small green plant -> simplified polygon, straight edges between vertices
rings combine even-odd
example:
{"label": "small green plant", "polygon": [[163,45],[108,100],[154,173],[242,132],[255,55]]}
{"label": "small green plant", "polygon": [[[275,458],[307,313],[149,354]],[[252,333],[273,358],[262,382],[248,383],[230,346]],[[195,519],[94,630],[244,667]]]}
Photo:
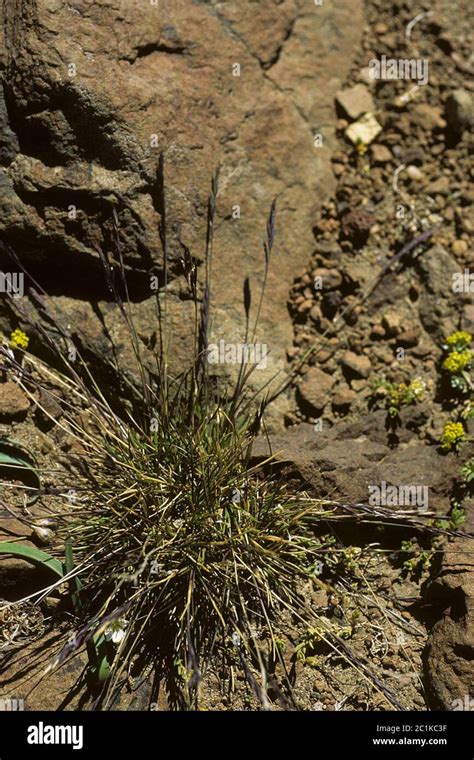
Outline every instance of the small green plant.
{"label": "small green plant", "polygon": [[465,523],[466,517],[465,510],[460,502],[453,500],[452,507],[448,517],[439,519],[434,521],[433,525],[444,530],[449,530],[456,531]]}
{"label": "small green plant", "polygon": [[403,566],[410,574],[415,575],[430,568],[433,557],[435,552],[433,548],[427,549],[420,548],[418,541],[415,539],[408,540],[402,541],[400,550],[402,554],[407,555],[407,559],[403,561]]}
{"label": "small green plant", "polygon": [[396,418],[399,414],[401,409],[406,406],[412,405],[425,399],[426,393],[426,383],[420,378],[416,376],[409,384],[403,383],[396,384],[389,381],[384,378],[376,380],[373,385],[373,393],[371,401],[373,405],[381,405],[386,408],[389,417]]}
{"label": "small green plant", "polygon": [[461,469],[461,473],[463,477],[465,483],[469,484],[474,481],[474,459],[472,459],[464,465]]}
{"label": "small green plant", "polygon": [[449,376],[451,387],[455,390],[465,394],[472,388],[472,384],[469,371],[472,366],[474,358],[474,353],[469,347],[472,341],[472,337],[470,333],[463,331],[457,331],[449,336],[443,346],[444,351],[447,353],[442,363],[442,368]]}
{"label": "small green plant", "polygon": [[295,648],[295,652],[297,660],[312,665],[316,664],[316,658],[310,654],[315,650],[318,643],[322,642],[323,636],[322,637],[323,631],[313,627],[308,627],[305,632],[300,638],[299,642]]}

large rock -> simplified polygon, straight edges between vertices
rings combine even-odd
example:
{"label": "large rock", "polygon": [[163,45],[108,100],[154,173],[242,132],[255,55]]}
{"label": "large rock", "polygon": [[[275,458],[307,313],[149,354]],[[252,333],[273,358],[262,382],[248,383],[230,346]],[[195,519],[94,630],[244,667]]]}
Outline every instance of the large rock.
{"label": "large rock", "polygon": [[[474,565],[472,539],[458,538],[446,547],[439,571],[428,589],[428,599],[432,606],[442,609],[442,617],[434,626],[430,634],[425,657],[425,672],[429,696],[434,707],[438,709],[453,710],[474,710],[474,684]],[[474,534],[474,501],[465,503],[467,518],[464,528]]]}
{"label": "large rock", "polygon": [[[91,4],[88,0],[20,0],[3,5],[3,101],[0,97],[0,184],[0,234],[11,243],[49,292],[81,300],[109,299],[97,249],[115,250],[112,216],[116,213],[120,229],[119,237],[133,301],[149,297],[149,270],[154,266],[163,275],[163,258],[157,230],[162,210],[157,185],[158,152],[166,154],[167,218],[171,281],[178,278],[184,245],[202,263],[204,246],[206,206],[211,176],[218,163],[222,164],[214,256],[213,331],[216,339],[241,340],[243,335],[242,282],[251,275],[254,309],[263,269],[262,239],[271,199],[278,198],[277,238],[259,335],[268,344],[272,369],[284,367],[284,349],[291,339],[291,324],[286,308],[287,287],[312,252],[312,231],[321,201],[335,188],[329,160],[334,133],[334,97],[348,71],[362,31],[361,0],[315,5],[306,0],[217,2],[114,0]],[[315,133],[323,135],[323,147],[315,147]],[[188,320],[182,320],[181,331],[191,330]]]}
{"label": "large rock", "polygon": [[450,510],[449,497],[458,474],[459,463],[455,455],[441,456],[434,446],[429,446],[418,438],[414,432],[405,429],[396,448],[389,448],[385,426],[386,412],[366,415],[356,423],[341,422],[328,429],[323,422],[321,430],[317,425],[302,424],[289,429],[284,434],[271,437],[271,449],[264,436],[254,444],[253,453],[256,462],[265,460],[272,451],[275,457],[274,465],[288,481],[300,486],[304,486],[319,498],[332,498],[343,503],[367,503],[374,486],[382,490],[383,486],[412,487],[425,490],[413,491],[413,503],[404,503],[404,493],[400,492],[399,504],[382,503],[383,507],[417,509],[444,515]]}
{"label": "large rock", "polygon": [[457,328],[457,322],[455,316],[447,316],[458,314],[463,306],[458,295],[453,290],[453,276],[460,273],[460,268],[453,257],[439,244],[435,245],[418,257],[416,264],[424,286],[420,296],[419,310],[420,316],[424,329],[438,342],[442,342],[444,338]]}
{"label": "large rock", "polygon": [[30,404],[27,396],[15,382],[8,381],[4,383],[0,383],[0,422],[9,422],[24,418],[29,408]]}

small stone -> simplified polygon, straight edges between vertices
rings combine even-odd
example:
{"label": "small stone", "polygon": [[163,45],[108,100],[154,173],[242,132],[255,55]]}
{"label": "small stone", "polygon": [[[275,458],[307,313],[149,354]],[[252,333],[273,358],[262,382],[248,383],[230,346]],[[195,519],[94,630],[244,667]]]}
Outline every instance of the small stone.
{"label": "small stone", "polygon": [[417,167],[413,165],[409,165],[406,170],[408,175],[411,180],[416,181],[421,181],[425,179],[425,176],[421,170]]}
{"label": "small stone", "polygon": [[443,195],[448,193],[450,189],[450,185],[448,177],[443,176],[432,182],[427,186],[426,191],[428,194],[433,195],[439,194]]}
{"label": "small stone", "polygon": [[387,25],[383,22],[379,22],[375,25],[374,30],[377,35],[387,34],[388,30],[389,30]]}
{"label": "small stone", "polygon": [[348,126],[348,121],[345,119],[338,119],[336,123],[336,130],[339,131],[344,131]]}
{"label": "small stone", "polygon": [[382,126],[377,121],[373,113],[369,112],[363,116],[352,124],[347,127],[345,134],[350,141],[355,145],[359,144],[368,145],[373,142],[375,138],[379,135],[382,130]]}
{"label": "small stone", "polygon": [[424,103],[419,103],[414,106],[410,116],[411,122],[423,128],[431,131],[435,129],[444,129],[446,126],[446,122],[442,115],[442,110],[439,106],[434,106]]}
{"label": "small stone", "polygon": [[379,144],[375,143],[377,144],[372,145],[371,150],[372,157],[374,164],[384,164],[389,162],[393,159],[392,153],[389,148],[384,145]]}
{"label": "small stone", "polygon": [[309,315],[311,319],[314,323],[318,325],[319,324],[322,317],[322,313],[319,304],[315,304],[310,311]]}
{"label": "small stone", "polygon": [[425,163],[426,157],[424,152],[421,146],[416,145],[408,148],[403,151],[403,163],[408,166],[414,164],[417,166],[420,166]]}
{"label": "small stone", "polygon": [[341,360],[341,364],[350,374],[360,378],[367,378],[371,371],[371,364],[369,358],[366,356],[354,354],[356,353],[349,351],[342,356]]}
{"label": "small stone", "polygon": [[415,329],[400,332],[397,338],[397,345],[409,348],[417,345],[419,340],[420,334],[419,330]]}
{"label": "small stone", "polygon": [[385,337],[385,329],[380,325],[377,324],[372,326],[370,334],[370,338],[374,340],[377,340]]}
{"label": "small stone", "polygon": [[468,248],[467,242],[463,239],[459,239],[459,240],[454,241],[452,245],[452,249],[453,253],[457,255],[461,255],[467,252]]}
{"label": "small stone", "polygon": [[50,545],[53,541],[55,536],[54,531],[49,528],[38,526],[34,526],[32,531],[31,538],[34,542],[42,546]]}
{"label": "small stone", "polygon": [[312,309],[313,301],[309,299],[306,299],[299,303],[297,310],[299,313],[303,313],[308,312]]}
{"label": "small stone", "polygon": [[297,399],[302,411],[306,411],[309,413],[321,414],[328,401],[330,392],[335,382],[335,378],[317,367],[311,367],[300,384],[297,387]]}
{"label": "small stone", "polygon": [[371,95],[368,89],[362,84],[357,84],[350,88],[339,92],[336,97],[336,101],[338,105],[351,120],[355,120],[361,115],[374,110],[374,103]]}
{"label": "small stone", "polygon": [[366,66],[361,69],[357,77],[358,81],[359,81],[367,85],[373,85],[374,81],[371,76],[371,70],[369,66]]}
{"label": "small stone", "polygon": [[461,133],[464,129],[473,127],[474,123],[474,110],[472,96],[466,89],[456,89],[448,97],[446,101],[446,115],[447,121],[451,129],[456,133]]}
{"label": "small stone", "polygon": [[396,311],[385,313],[382,318],[382,325],[384,328],[388,337],[393,337],[397,335],[401,330],[401,319],[400,314]]}
{"label": "small stone", "polygon": [[29,408],[30,404],[28,397],[15,382],[9,381],[0,384],[0,421],[5,422],[21,419],[25,416]]}
{"label": "small stone", "polygon": [[371,228],[376,222],[376,217],[371,213],[362,208],[357,208],[350,211],[343,216],[341,223],[341,229],[344,236],[345,237],[357,243],[366,240]]}
{"label": "small stone", "polygon": [[329,268],[318,268],[312,272],[315,290],[322,290],[324,291],[337,289],[342,285],[342,274],[335,268],[327,269]]}
{"label": "small stone", "polygon": [[348,409],[351,405],[356,397],[355,392],[346,386],[338,390],[334,395],[332,399],[332,403],[333,407],[337,410],[341,410]]}

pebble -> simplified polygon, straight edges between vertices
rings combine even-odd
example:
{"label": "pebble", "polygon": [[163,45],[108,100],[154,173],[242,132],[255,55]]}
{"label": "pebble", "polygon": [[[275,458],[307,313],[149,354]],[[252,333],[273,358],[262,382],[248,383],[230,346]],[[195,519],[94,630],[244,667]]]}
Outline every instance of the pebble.
{"label": "pebble", "polygon": [[384,164],[389,162],[393,159],[392,153],[389,148],[384,145],[378,144],[377,143],[372,145],[371,150],[373,161],[376,164]]}
{"label": "pebble", "polygon": [[393,337],[397,335],[402,331],[401,324],[401,315],[396,311],[391,312],[387,312],[383,315],[382,320],[382,325],[384,328],[388,337]]}
{"label": "pebble", "polygon": [[334,376],[327,373],[316,367],[311,367],[300,384],[297,387],[297,397],[301,406],[318,415],[325,407],[329,399],[329,394],[336,380]]}
{"label": "pebble", "polygon": [[310,318],[315,324],[319,324],[322,317],[321,309],[319,305],[315,304],[311,309],[309,314]]}
{"label": "pebble", "polygon": [[427,186],[426,191],[429,195],[443,194],[443,195],[448,193],[450,189],[449,177],[443,176],[433,181]]}
{"label": "pebble", "polygon": [[446,121],[443,117],[443,112],[441,108],[437,106],[433,106],[425,103],[419,103],[414,106],[410,114],[410,118],[413,123],[421,127],[425,130],[444,129],[446,126]]}
{"label": "pebble", "polygon": [[419,329],[412,329],[400,333],[397,338],[397,345],[404,347],[412,347],[417,345],[419,340],[420,334]]}
{"label": "pebble", "polygon": [[310,299],[304,299],[303,301],[298,304],[297,311],[300,313],[308,312],[311,310],[313,303],[314,302]]}
{"label": "pebble", "polygon": [[354,120],[363,114],[373,111],[375,107],[371,94],[365,85],[359,83],[348,89],[340,91],[335,98],[338,105],[349,119]]}
{"label": "pebble", "polygon": [[315,289],[323,290],[324,291],[337,289],[342,285],[342,274],[335,268],[327,269],[329,268],[318,268],[313,271],[312,275],[315,282]]}
{"label": "pebble", "polygon": [[446,115],[448,123],[455,132],[461,132],[467,128],[472,128],[474,124],[474,108],[472,96],[466,89],[455,89],[448,97],[446,101]]}
{"label": "pebble", "polygon": [[466,241],[462,239],[461,239],[454,241],[452,245],[452,249],[453,253],[457,255],[461,255],[467,252],[468,248],[468,245]]}
{"label": "pebble", "polygon": [[425,178],[425,176],[421,170],[417,167],[413,165],[409,165],[406,170],[407,174],[411,180],[416,181],[423,181]]}
{"label": "pebble", "polygon": [[337,391],[334,395],[332,399],[332,404],[335,409],[343,409],[351,406],[356,397],[356,393],[348,387],[343,387]]}
{"label": "pebble", "polygon": [[368,145],[373,142],[382,130],[382,127],[376,119],[373,113],[369,112],[353,123],[345,129],[345,134],[350,141],[355,145],[360,143],[364,145]]}
{"label": "pebble", "polygon": [[348,351],[343,356],[340,361],[341,365],[352,374],[360,378],[367,378],[371,371],[371,364],[369,358],[365,356],[356,354],[354,352]]}

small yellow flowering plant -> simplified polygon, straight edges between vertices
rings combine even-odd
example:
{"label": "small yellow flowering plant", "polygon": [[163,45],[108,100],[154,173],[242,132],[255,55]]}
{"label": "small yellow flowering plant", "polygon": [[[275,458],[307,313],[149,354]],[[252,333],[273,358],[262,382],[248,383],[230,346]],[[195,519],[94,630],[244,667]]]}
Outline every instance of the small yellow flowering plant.
{"label": "small yellow flowering plant", "polygon": [[10,338],[10,344],[13,349],[19,349],[26,350],[29,344],[29,339],[27,335],[21,330],[18,328],[11,333]]}
{"label": "small yellow flowering plant", "polygon": [[442,363],[442,369],[449,375],[451,387],[463,393],[467,392],[472,388],[472,384],[469,371],[471,369],[474,359],[474,352],[469,348],[472,341],[472,335],[465,331],[458,331],[453,333],[447,338],[443,348],[447,354]]}
{"label": "small yellow flowering plant", "polygon": [[426,383],[420,378],[416,376],[409,384],[403,383],[396,384],[384,379],[380,379],[376,380],[373,386],[372,404],[377,404],[382,401],[388,413],[389,417],[397,417],[402,407],[411,405],[423,400],[426,394]]}
{"label": "small yellow flowering plant", "polygon": [[441,448],[446,451],[449,451],[453,449],[457,450],[464,440],[466,432],[464,426],[461,422],[447,421],[444,426],[443,432],[441,436]]}

